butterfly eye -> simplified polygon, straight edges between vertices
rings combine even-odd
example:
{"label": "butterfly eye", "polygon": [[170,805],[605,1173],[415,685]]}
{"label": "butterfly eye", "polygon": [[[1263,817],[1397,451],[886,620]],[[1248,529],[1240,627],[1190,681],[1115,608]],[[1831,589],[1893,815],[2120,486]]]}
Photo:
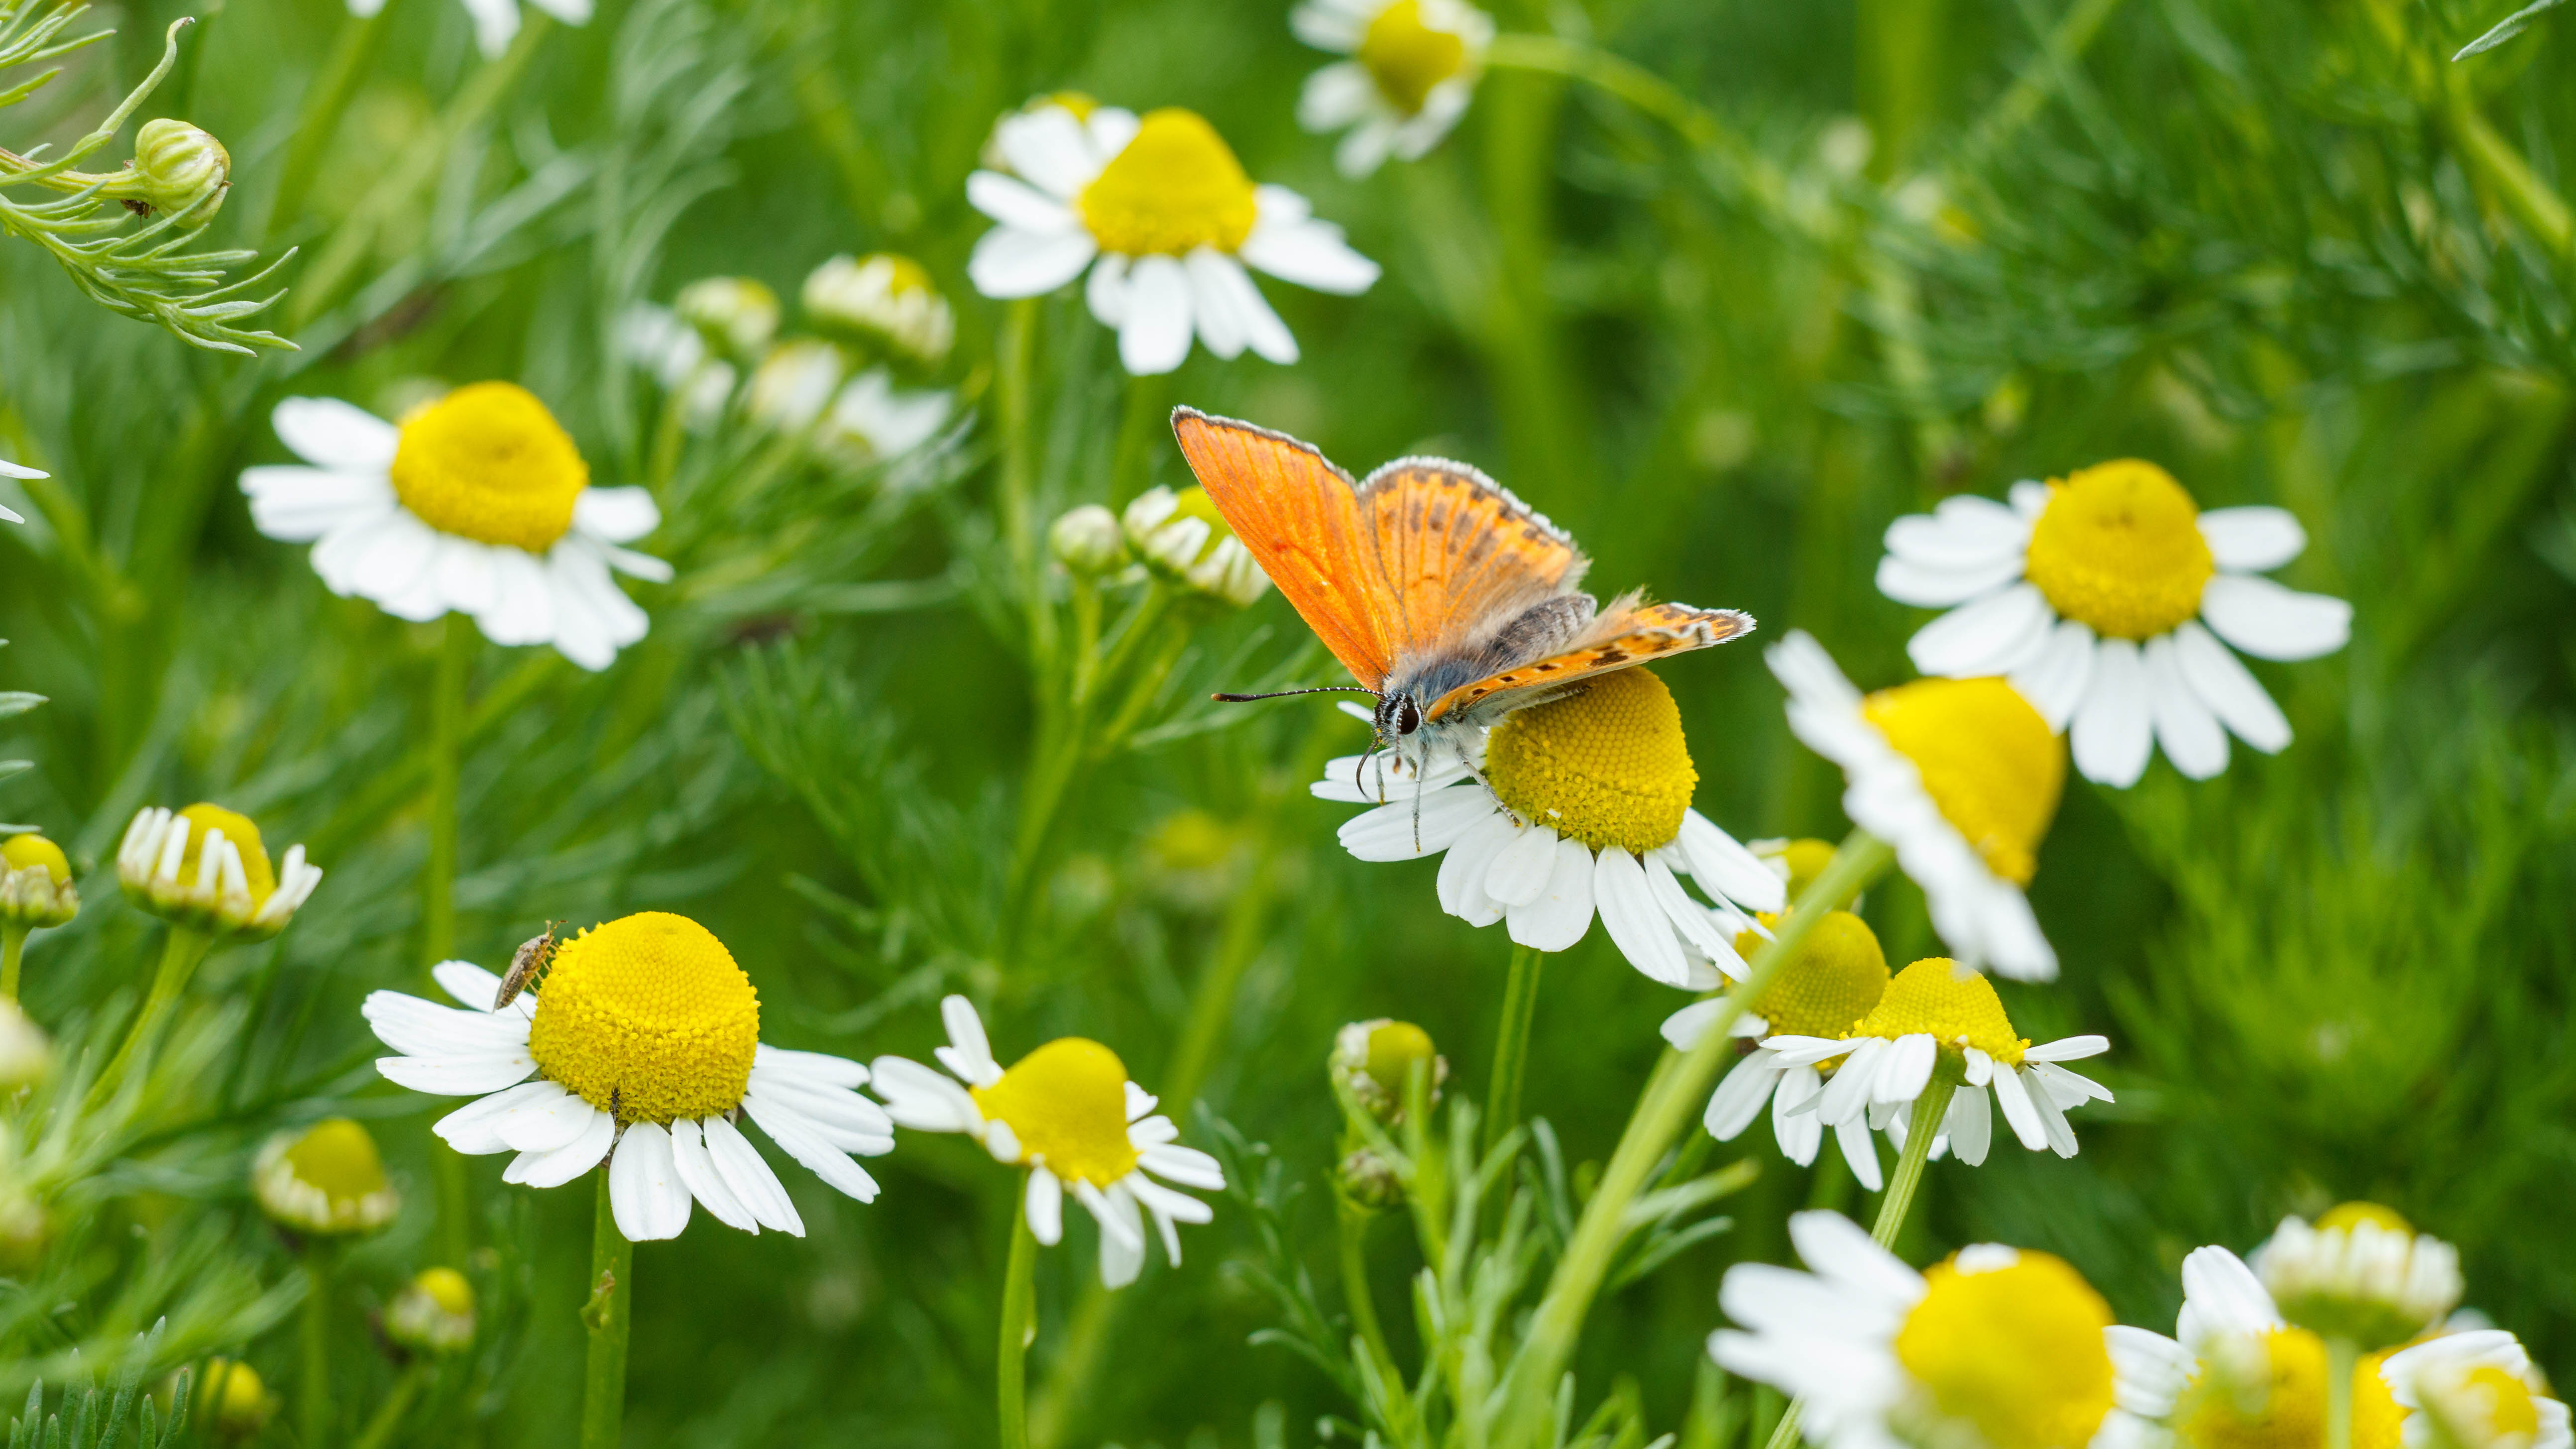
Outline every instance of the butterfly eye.
{"label": "butterfly eye", "polygon": [[1417,730],[1421,722],[1419,709],[1411,697],[1399,697],[1392,717],[1397,735],[1408,736]]}

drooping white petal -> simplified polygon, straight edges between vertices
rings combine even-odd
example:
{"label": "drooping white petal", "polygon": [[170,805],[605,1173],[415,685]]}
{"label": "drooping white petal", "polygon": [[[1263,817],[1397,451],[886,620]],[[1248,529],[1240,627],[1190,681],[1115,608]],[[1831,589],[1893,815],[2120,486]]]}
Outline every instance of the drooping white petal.
{"label": "drooping white petal", "polygon": [[610,1167],[610,1192],[612,1212],[618,1231],[632,1243],[676,1238],[684,1229],[691,1213],[692,1196],[676,1165],[669,1132],[651,1121],[631,1123],[619,1140]]}
{"label": "drooping white petal", "polygon": [[617,1137],[617,1125],[612,1115],[597,1111],[578,1136],[565,1145],[542,1153],[524,1153],[505,1171],[505,1180],[543,1189],[561,1186],[586,1174],[608,1154]]}
{"label": "drooping white petal", "polygon": [[793,1103],[771,1092],[752,1092],[743,1099],[744,1110],[781,1149],[836,1190],[861,1202],[873,1202],[879,1189],[873,1177],[844,1153],[817,1124],[797,1110]]}
{"label": "drooping white petal", "polygon": [[2017,1072],[2004,1068],[2000,1062],[1991,1082],[1991,1090],[2008,1124],[2025,1148],[2036,1151],[2045,1146],[2047,1141],[2046,1129]]}
{"label": "drooping white petal", "polygon": [[2210,779],[2225,769],[2229,754],[2226,735],[2217,717],[2190,686],[2180,666],[2172,635],[2150,638],[2141,652],[2154,735],[2170,761],[2189,779]]}
{"label": "drooping white petal", "polygon": [[2295,516],[2280,508],[2252,506],[2203,511],[2198,518],[2198,527],[2219,569],[2256,574],[2277,568],[2293,560],[2304,548],[2307,536]]}
{"label": "drooping white petal", "polygon": [[629,543],[650,535],[660,524],[660,514],[649,490],[639,486],[585,488],[576,498],[573,519],[574,527],[609,544]]}
{"label": "drooping white petal", "polygon": [[710,1160],[723,1183],[762,1226],[804,1237],[804,1226],[782,1184],[754,1147],[734,1125],[721,1116],[709,1116],[700,1122]]}
{"label": "drooping white petal", "polygon": [[1075,279],[1097,254],[1098,247],[1087,231],[1039,232],[998,225],[979,239],[970,256],[967,275],[981,294],[999,299],[1045,295]]}
{"label": "drooping white petal", "polygon": [[272,412],[272,426],[284,444],[308,463],[344,472],[381,474],[390,469],[399,444],[398,427],[340,399],[295,397],[282,400]]}
{"label": "drooping white petal", "polygon": [[1175,1143],[1162,1143],[1142,1148],[1139,1159],[1140,1165],[1157,1176],[1186,1187],[1209,1191],[1221,1191],[1226,1186],[1221,1164],[1210,1154]]}
{"label": "drooping white petal", "polygon": [[2177,665],[2193,692],[2233,734],[2261,752],[2276,753],[2291,743],[2292,731],[2284,715],[2249,670],[2196,620],[2181,625],[2173,635]]}
{"label": "drooping white petal", "polygon": [[1118,330],[1121,364],[1133,376],[1157,375],[1175,370],[1189,353],[1194,323],[1188,279],[1179,261],[1165,254],[1135,258],[1128,275],[1125,299],[1125,316]]}
{"label": "drooping white petal", "polygon": [[559,1087],[553,1094],[532,1094],[491,1119],[490,1132],[512,1151],[542,1153],[562,1148],[597,1130],[594,1119],[606,1114],[581,1097]]}
{"label": "drooping white petal", "polygon": [[989,171],[976,171],[967,178],[966,193],[970,205],[997,223],[1029,233],[1049,235],[1072,232],[1081,226],[1079,217],[1069,206],[1016,178]]}
{"label": "drooping white petal", "polygon": [[1424,792],[1419,798],[1417,835],[1417,805],[1413,790],[1399,788],[1396,800],[1344,821],[1337,829],[1337,839],[1357,860],[1385,862],[1413,859],[1447,850],[1476,825],[1494,816],[1493,804],[1481,786],[1461,786]]}
{"label": "drooping white petal", "polygon": [[1750,911],[1780,911],[1786,906],[1786,884],[1782,877],[1728,833],[1694,809],[1685,810],[1677,839],[1692,875],[1704,890]]}
{"label": "drooping white petal", "polygon": [[675,1168],[693,1197],[726,1225],[757,1235],[760,1222],[726,1183],[712,1161],[697,1121],[679,1118],[669,1125]]}
{"label": "drooping white petal", "polygon": [[2261,577],[2221,574],[2209,580],[2202,597],[2202,617],[2219,637],[2245,653],[2272,660],[2291,661],[2311,658],[2338,650],[2348,641],[2352,609],[2348,602],[2328,596],[2298,592]]}
{"label": "drooping white petal", "polygon": [[1237,253],[1246,264],[1281,279],[1322,292],[1349,295],[1366,291],[1380,276],[1380,266],[1347,246],[1339,227],[1304,216],[1290,217],[1274,213],[1270,197],[1278,188],[1264,188],[1262,194],[1263,214]]}
{"label": "drooping white petal", "polygon": [[1063,1189],[1061,1181],[1050,1171],[1041,1165],[1030,1169],[1024,1197],[1024,1212],[1033,1236],[1040,1244],[1052,1247],[1061,1241]]}
{"label": "drooping white petal", "polygon": [[1777,1052],[1759,1049],[1738,1061],[1720,1081],[1703,1115],[1703,1125],[1713,1138],[1722,1141],[1731,1140],[1751,1124],[1771,1098],[1784,1069],[1779,1065]]}
{"label": "drooping white petal", "polygon": [[1594,885],[1595,865],[1591,849],[1579,841],[1568,838],[1556,840],[1553,867],[1538,898],[1512,907],[1507,912],[1507,932],[1515,943],[1545,952],[1559,952],[1569,949],[1586,935],[1594,915]]}
{"label": "drooping white petal", "polygon": [[2062,620],[2052,630],[2046,642],[2032,658],[2008,674],[2008,681],[2047,721],[2052,730],[2063,733],[2074,716],[2091,681],[2097,642],[2090,628],[2077,620]]}
{"label": "drooping white petal", "polygon": [[1479,928],[1501,919],[1506,907],[1492,898],[1485,886],[1492,866],[1501,854],[1520,838],[1520,828],[1498,810],[1470,828],[1445,854],[1437,879],[1437,897],[1443,910]]}
{"label": "drooping white petal", "polygon": [[1595,900],[1604,927],[1627,960],[1648,978],[1676,987],[1687,984],[1688,973],[1679,939],[1648,884],[1644,865],[1626,851],[1613,847],[1600,851],[1592,877]]}
{"label": "drooping white petal", "polygon": [[2143,773],[2152,750],[2152,719],[2144,668],[2134,641],[2104,638],[2096,647],[2091,680],[2075,716],[2070,743],[2075,765],[2088,779],[2122,788],[2135,784]]}
{"label": "drooping white petal", "polygon": [[1991,1111],[1986,1086],[1962,1084],[1955,1092],[1945,1118],[1945,1128],[1952,1150],[1961,1162],[1971,1166],[1981,1165],[1988,1155],[1991,1133]]}
{"label": "drooping white petal", "polygon": [[567,1095],[560,1085],[543,1079],[525,1082],[481,1098],[437,1120],[431,1130],[455,1150],[466,1155],[485,1155],[511,1150],[496,1129],[497,1120],[522,1104]]}
{"label": "drooping white petal", "polygon": [[1856,1119],[1838,1124],[1834,1129],[1838,1145],[1858,1184],[1866,1191],[1877,1192],[1883,1190],[1884,1182],[1876,1152],[1874,1135],[1865,1123]]}

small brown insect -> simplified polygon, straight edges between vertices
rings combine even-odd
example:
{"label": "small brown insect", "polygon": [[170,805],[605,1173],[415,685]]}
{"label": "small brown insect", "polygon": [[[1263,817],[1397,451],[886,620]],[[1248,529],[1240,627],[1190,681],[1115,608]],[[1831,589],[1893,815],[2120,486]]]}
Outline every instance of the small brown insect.
{"label": "small brown insect", "polygon": [[522,992],[534,984],[547,968],[558,945],[556,931],[565,921],[550,919],[543,934],[524,943],[518,948],[497,992],[493,1008],[496,1012],[506,1007]]}

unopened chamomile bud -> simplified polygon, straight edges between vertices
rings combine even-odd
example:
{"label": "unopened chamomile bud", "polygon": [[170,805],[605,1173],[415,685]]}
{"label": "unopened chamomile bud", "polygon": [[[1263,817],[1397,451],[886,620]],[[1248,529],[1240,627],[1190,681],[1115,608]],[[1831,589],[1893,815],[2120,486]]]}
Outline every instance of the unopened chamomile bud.
{"label": "unopened chamomile bud", "polygon": [[1051,525],[1048,536],[1051,555],[1073,574],[1093,578],[1116,571],[1128,562],[1124,533],[1117,517],[1107,507],[1097,504],[1084,504],[1067,511]]}
{"label": "unopened chamomile bud", "polygon": [[278,1408],[277,1398],[267,1390],[260,1376],[248,1364],[216,1357],[207,1361],[194,1395],[194,1415],[219,1442],[240,1442],[258,1435]]}
{"label": "unopened chamomile bud", "polygon": [[219,140],[204,130],[183,121],[165,118],[146,122],[137,132],[135,155],[128,177],[122,177],[106,191],[140,210],[181,213],[181,225],[193,229],[207,224],[220,210],[229,187],[229,154]]}
{"label": "unopened chamomile bud", "polygon": [[775,293],[767,285],[749,278],[709,277],[689,284],[679,292],[673,307],[679,317],[697,329],[715,351],[739,360],[758,357],[777,333],[782,309]]}
{"label": "unopened chamomile bud", "polygon": [[400,1292],[385,1312],[384,1325],[388,1338],[405,1348],[438,1355],[453,1354],[472,1344],[476,1325],[474,1292],[467,1280],[456,1270],[439,1265],[425,1270]]}
{"label": "unopened chamomile bud", "polygon": [[1348,1024],[1338,1031],[1328,1066],[1337,1084],[1376,1119],[1389,1125],[1401,1121],[1410,1080],[1418,1065],[1427,1070],[1430,1100],[1435,1102],[1448,1073],[1445,1058],[1439,1057],[1427,1032],[1415,1024],[1389,1019],[1378,1019]]}
{"label": "unopened chamomile bud", "polygon": [[1405,1199],[1404,1186],[1392,1165],[1371,1148],[1363,1146],[1345,1155],[1335,1167],[1335,1182],[1343,1196],[1356,1205],[1373,1210],[1381,1210],[1397,1206]]}
{"label": "unopened chamomile bud", "polygon": [[16,834],[0,844],[0,927],[39,928],[65,925],[76,916],[80,905],[69,862],[58,845],[38,834]]}
{"label": "unopened chamomile bud", "polygon": [[1250,605],[1269,587],[1269,580],[1231,530],[1203,488],[1193,487],[1177,493],[1167,487],[1156,487],[1134,499],[1120,519],[1128,543],[1157,575],[1238,608]]}
{"label": "unopened chamomile bud", "polygon": [[252,1174],[254,1193],[263,1211],[279,1225],[309,1236],[337,1236],[372,1232],[393,1220],[400,1200],[388,1181],[377,1146],[361,1124],[344,1117],[322,1120],[303,1132],[282,1132],[272,1137],[256,1157]]}
{"label": "unopened chamomile bud", "polygon": [[806,316],[819,326],[845,332],[902,362],[934,370],[946,359],[954,340],[954,313],[926,270],[912,258],[890,253],[874,253],[865,257],[835,256],[817,267],[804,282],[800,298]]}

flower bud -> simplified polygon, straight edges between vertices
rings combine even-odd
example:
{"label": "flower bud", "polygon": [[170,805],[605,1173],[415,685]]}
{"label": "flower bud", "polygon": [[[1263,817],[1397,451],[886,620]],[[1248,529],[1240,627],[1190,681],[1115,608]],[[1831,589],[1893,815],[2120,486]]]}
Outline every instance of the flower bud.
{"label": "flower bud", "polygon": [[807,276],[800,296],[805,314],[818,325],[879,348],[897,360],[929,371],[943,364],[954,342],[954,314],[925,269],[910,257],[877,252],[863,258],[833,256]]}
{"label": "flower bud", "polygon": [[1338,1032],[1328,1066],[1336,1083],[1376,1119],[1390,1125],[1401,1121],[1411,1076],[1418,1063],[1428,1069],[1429,1100],[1436,1103],[1448,1071],[1445,1059],[1437,1055],[1428,1032],[1411,1023],[1384,1018],[1348,1024]]}
{"label": "flower bud", "polygon": [[1373,1210],[1392,1208],[1402,1203],[1405,1196],[1404,1185],[1393,1167],[1371,1148],[1363,1146],[1349,1152],[1335,1167],[1335,1182],[1342,1195],[1356,1205]]}
{"label": "flower bud", "polygon": [[1203,488],[1193,487],[1180,494],[1159,486],[1131,502],[1121,520],[1128,542],[1156,573],[1205,595],[1239,607],[1249,606],[1269,587],[1269,581],[1230,530]]}
{"label": "flower bud", "polygon": [[474,1293],[468,1281],[454,1269],[441,1266],[423,1270],[396,1297],[385,1313],[384,1324],[388,1337],[402,1347],[436,1355],[453,1354],[472,1344],[476,1325]]}
{"label": "flower bud", "polygon": [[1748,843],[1748,849],[1784,879],[1788,902],[1793,906],[1803,892],[1831,862],[1837,849],[1833,842],[1814,838],[1756,840]]}
{"label": "flower bud", "polygon": [[41,1266],[52,1237],[52,1220],[42,1205],[20,1188],[0,1183],[0,1276],[27,1279]]}
{"label": "flower bud", "polygon": [[196,1416],[215,1439],[240,1442],[258,1434],[275,1412],[279,1402],[266,1389],[259,1375],[246,1363],[216,1357],[207,1361],[194,1395]]}
{"label": "flower bud", "polygon": [[2447,1314],[2457,1303],[2463,1288],[2454,1247],[2428,1235],[2418,1235],[2393,1209],[2355,1201],[2335,1207],[2311,1225],[2296,1217],[2284,1218],[2272,1238],[2253,1255],[2251,1265],[2287,1320],[2326,1337],[2346,1339],[2367,1352],[2405,1342]]}
{"label": "flower bud", "polygon": [[715,351],[741,360],[758,356],[777,333],[781,312],[776,294],[766,285],[750,278],[710,277],[689,284],[680,291],[674,305],[679,318],[696,328]]}
{"label": "flower bud", "polygon": [[224,146],[208,132],[182,121],[164,118],[146,122],[137,132],[135,156],[129,168],[131,175],[109,185],[108,192],[143,209],[183,214],[180,225],[192,229],[204,226],[218,213],[229,187],[229,156]]}
{"label": "flower bud", "polygon": [[849,357],[835,344],[801,337],[771,348],[754,371],[745,396],[744,408],[755,422],[781,432],[799,432],[813,425],[832,404],[849,370]]}
{"label": "flower bud", "polygon": [[291,846],[274,872],[255,824],[235,812],[204,802],[177,813],[155,806],[138,813],[120,845],[117,860],[120,881],[130,901],[143,910],[221,939],[265,940],[281,932],[324,874],[306,861],[302,845]]}
{"label": "flower bud", "polygon": [[260,1150],[253,1167],[253,1191],[264,1212],[279,1225],[307,1235],[334,1236],[373,1232],[393,1219],[400,1201],[387,1180],[376,1144],[362,1126],[349,1118],[330,1118],[301,1131],[275,1134]]}
{"label": "flower bud", "polygon": [[1067,511],[1051,525],[1048,537],[1052,557],[1077,576],[1098,577],[1115,571],[1127,564],[1128,556],[1119,520],[1104,505],[1084,504]]}
{"label": "flower bud", "polygon": [[0,1000],[0,1096],[40,1084],[50,1078],[56,1065],[56,1053],[47,1035],[14,1001]]}
{"label": "flower bud", "polygon": [[929,441],[948,420],[952,401],[948,392],[929,390],[896,390],[887,368],[877,367],[858,375],[840,389],[823,424],[817,444],[824,453],[855,469],[903,456]]}
{"label": "flower bud", "polygon": [[79,901],[68,860],[57,844],[33,833],[13,836],[0,843],[0,923],[26,928],[53,927],[68,924],[78,913]]}

